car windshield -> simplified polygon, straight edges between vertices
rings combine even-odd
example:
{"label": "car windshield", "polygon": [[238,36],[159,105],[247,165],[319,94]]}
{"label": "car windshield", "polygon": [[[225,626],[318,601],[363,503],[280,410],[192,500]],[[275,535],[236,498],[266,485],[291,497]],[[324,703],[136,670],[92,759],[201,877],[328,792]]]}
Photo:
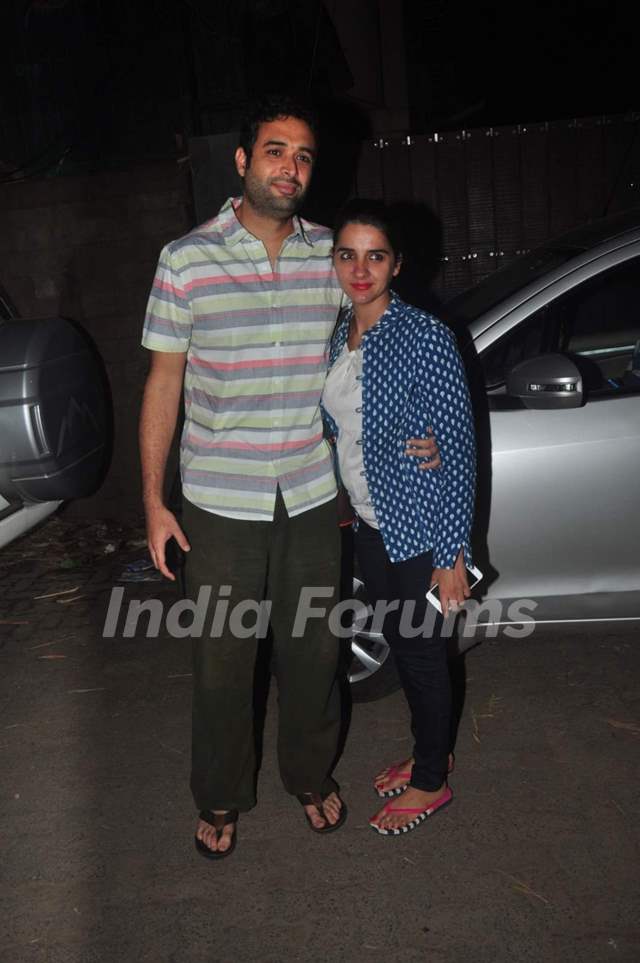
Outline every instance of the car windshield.
{"label": "car windshield", "polygon": [[516,261],[493,273],[480,283],[453,298],[447,305],[448,312],[455,318],[467,323],[472,321],[539,277],[564,264],[580,252],[580,248],[568,246],[564,248],[557,247],[546,249],[538,249],[520,257]]}

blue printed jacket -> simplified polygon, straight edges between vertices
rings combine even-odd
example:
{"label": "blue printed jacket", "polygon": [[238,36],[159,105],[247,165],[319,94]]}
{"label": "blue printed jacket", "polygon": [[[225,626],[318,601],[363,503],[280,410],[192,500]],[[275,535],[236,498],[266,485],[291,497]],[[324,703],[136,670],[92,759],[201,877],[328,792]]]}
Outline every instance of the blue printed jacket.
{"label": "blue printed jacket", "polygon": [[[434,567],[452,568],[462,546],[467,562],[471,562],[470,537],[474,511],[476,466],[474,422],[465,372],[453,335],[441,320],[392,296],[390,305],[374,327],[363,334],[362,427],[364,467],[370,495],[385,547],[392,562],[400,562],[432,549]],[[405,454],[407,438],[424,437],[431,426],[438,444],[442,464],[438,470],[419,470],[419,459]],[[330,346],[329,367],[336,361],[346,343],[351,315],[350,307],[341,315]],[[331,434],[337,437],[339,428],[323,408],[324,419]]]}

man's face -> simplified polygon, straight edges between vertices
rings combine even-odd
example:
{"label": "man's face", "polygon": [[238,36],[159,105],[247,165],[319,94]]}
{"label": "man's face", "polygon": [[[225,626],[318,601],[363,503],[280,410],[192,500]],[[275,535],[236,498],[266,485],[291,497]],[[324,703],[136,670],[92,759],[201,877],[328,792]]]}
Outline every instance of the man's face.
{"label": "man's face", "polygon": [[244,149],[238,148],[235,155],[236,166],[239,174],[244,180],[244,198],[258,214],[285,220],[299,208],[306,193],[311,179],[316,147],[314,135],[308,125],[303,121],[291,116],[260,124],[249,164]]}

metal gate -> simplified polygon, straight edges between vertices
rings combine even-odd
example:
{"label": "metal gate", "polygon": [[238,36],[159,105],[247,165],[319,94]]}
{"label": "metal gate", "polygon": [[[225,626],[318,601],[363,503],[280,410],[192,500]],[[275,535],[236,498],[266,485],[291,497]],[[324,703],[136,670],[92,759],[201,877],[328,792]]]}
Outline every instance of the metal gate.
{"label": "metal gate", "polygon": [[443,229],[439,271],[430,284],[446,300],[543,241],[581,224],[640,203],[640,162],[639,113],[436,133],[385,137],[363,143],[355,184],[356,193],[433,212]]}

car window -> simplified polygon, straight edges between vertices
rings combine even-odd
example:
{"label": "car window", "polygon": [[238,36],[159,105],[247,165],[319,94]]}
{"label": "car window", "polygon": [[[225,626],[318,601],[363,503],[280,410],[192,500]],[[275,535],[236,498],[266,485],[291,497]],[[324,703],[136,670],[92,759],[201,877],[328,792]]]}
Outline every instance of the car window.
{"label": "car window", "polygon": [[503,385],[510,369],[519,362],[547,352],[562,352],[570,355],[581,370],[585,387],[591,393],[612,393],[623,390],[640,390],[640,376],[635,376],[631,369],[638,365],[638,343],[640,339],[640,258],[635,258],[599,274],[547,304],[513,329],[483,355],[482,360],[486,388],[491,389]]}
{"label": "car window", "polygon": [[547,308],[545,307],[519,324],[481,355],[481,361],[486,388],[490,390],[503,386],[509,371],[518,363],[553,350],[553,340],[551,327],[548,318]]}
{"label": "car window", "polygon": [[583,248],[571,246],[562,247],[558,246],[547,249],[538,249],[518,258],[512,263],[494,272],[482,281],[448,301],[447,308],[451,316],[461,321],[468,323],[507,299],[532,282],[566,263],[581,252]]}
{"label": "car window", "polygon": [[586,283],[559,301],[553,312],[557,315],[559,350],[576,356],[591,367],[595,376],[599,373],[603,388],[607,385],[614,390],[624,384],[635,347],[640,338],[640,258],[634,258]]}

